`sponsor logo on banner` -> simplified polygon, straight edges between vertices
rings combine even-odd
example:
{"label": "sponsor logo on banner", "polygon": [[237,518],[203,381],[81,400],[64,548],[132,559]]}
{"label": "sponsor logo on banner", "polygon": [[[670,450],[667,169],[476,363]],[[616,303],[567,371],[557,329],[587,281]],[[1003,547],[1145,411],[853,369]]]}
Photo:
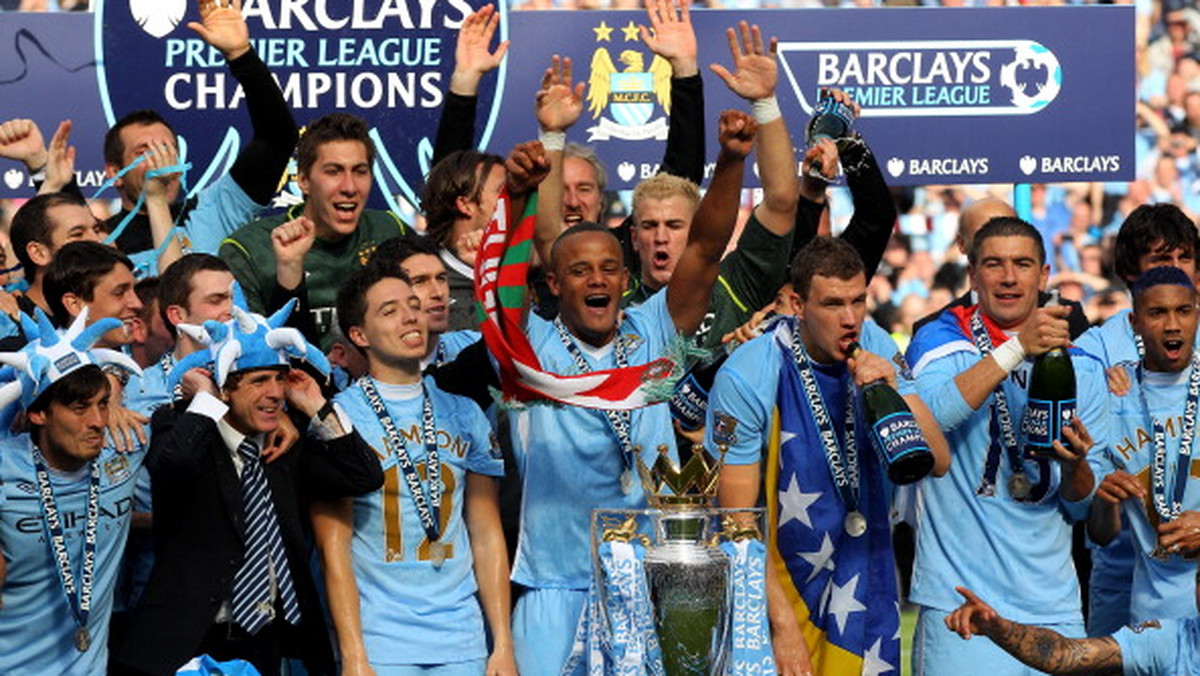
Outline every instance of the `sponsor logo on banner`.
{"label": "sponsor logo on banner", "polygon": [[[625,27],[611,27],[604,21],[592,28],[597,46],[593,51],[588,79],[587,107],[597,124],[588,129],[588,141],[667,139],[670,104],[670,80],[672,71],[669,63],[661,57],[642,50],[637,25],[631,20]],[[614,42],[614,34],[618,30],[622,36]]]}
{"label": "sponsor logo on banner", "polygon": [[1087,155],[1052,157],[1048,156],[1036,157],[1027,154],[1019,159],[1019,170],[1027,176],[1039,171],[1043,174],[1111,173],[1116,174],[1121,171],[1121,159],[1119,155]]}
{"label": "sponsor logo on banner", "polygon": [[907,174],[912,177],[935,176],[983,176],[989,172],[989,157],[943,158],[911,158],[906,160],[894,157],[888,160],[886,166],[888,173],[895,179]]}
{"label": "sponsor logo on banner", "polygon": [[862,117],[896,117],[1030,115],[1053,104],[1062,87],[1063,71],[1054,53],[1034,40],[1002,40],[823,42],[780,42],[779,51],[783,68],[804,110],[811,115],[820,87],[834,87],[844,90],[863,107]]}
{"label": "sponsor logo on banner", "polygon": [[[356,0],[352,2],[273,0],[244,0],[242,9],[255,51],[271,70],[300,127],[330,112],[349,112],[367,120],[378,152],[372,174],[387,207],[407,216],[413,214],[418,200],[416,188],[429,168],[433,138],[453,64],[457,31],[464,19],[485,0],[423,0],[414,3],[391,0]],[[181,152],[193,166],[187,185],[195,193],[226,172],[251,132],[242,90],[219,53],[185,25],[200,18],[194,5],[184,0],[96,0],[94,33],[100,96],[108,124],[131,111],[150,108],[161,112],[179,132]],[[486,78],[480,89],[480,147],[487,145],[494,127],[505,80],[506,63],[493,81]],[[299,194],[293,185],[281,185],[277,206],[296,202]],[[501,14],[498,41],[508,38],[506,3],[497,3]],[[636,97],[636,83],[621,81],[623,97]]]}

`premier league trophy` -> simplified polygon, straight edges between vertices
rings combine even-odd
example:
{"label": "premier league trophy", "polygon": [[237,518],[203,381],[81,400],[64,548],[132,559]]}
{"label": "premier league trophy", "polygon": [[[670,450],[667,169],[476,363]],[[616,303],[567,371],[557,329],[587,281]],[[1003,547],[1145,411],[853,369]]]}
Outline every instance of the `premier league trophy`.
{"label": "premier league trophy", "polygon": [[[681,467],[676,467],[664,445],[651,468],[638,459],[638,470],[647,495],[648,510],[595,510],[593,514],[593,556],[597,578],[597,606],[605,653],[605,673],[643,673],[673,676],[720,676],[732,671],[734,660],[770,659],[769,639],[765,635],[765,550],[759,537],[763,509],[720,509],[713,506],[723,456],[714,458],[697,444]],[[761,627],[745,621],[743,609],[752,606],[761,612]],[[747,645],[747,633],[751,647],[758,649],[754,656],[733,648]],[[731,620],[735,603],[740,613],[736,627]]]}

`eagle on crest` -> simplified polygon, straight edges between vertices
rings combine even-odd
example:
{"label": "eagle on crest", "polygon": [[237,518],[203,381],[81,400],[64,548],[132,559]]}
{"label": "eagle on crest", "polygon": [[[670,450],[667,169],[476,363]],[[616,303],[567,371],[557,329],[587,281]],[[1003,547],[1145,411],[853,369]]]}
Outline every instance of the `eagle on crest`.
{"label": "eagle on crest", "polygon": [[[607,49],[601,46],[594,52],[591,64],[587,102],[594,119],[598,118],[607,106],[612,93],[614,74],[625,73],[633,74],[646,72],[643,54],[637,50],[627,49],[620,53],[618,59],[624,66],[624,71],[618,71]],[[670,109],[670,79],[673,72],[668,61],[656,55],[650,65],[649,72],[652,77],[653,92],[658,102],[669,115]]]}

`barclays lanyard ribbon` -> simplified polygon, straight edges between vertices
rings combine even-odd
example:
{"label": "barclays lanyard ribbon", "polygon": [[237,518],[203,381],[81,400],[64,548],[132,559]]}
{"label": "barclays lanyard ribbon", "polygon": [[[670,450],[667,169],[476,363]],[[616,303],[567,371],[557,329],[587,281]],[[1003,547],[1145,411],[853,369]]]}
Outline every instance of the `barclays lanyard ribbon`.
{"label": "barclays lanyard ribbon", "polygon": [[844,427],[844,458],[830,414],[820,390],[812,367],[799,336],[793,335],[791,341],[791,351],[802,382],[805,395],[814,420],[818,427],[824,452],[835,486],[847,512],[843,523],[846,534],[858,538],[867,531],[867,518],[859,511],[860,487],[858,448],[855,431],[855,421],[856,409],[853,383],[847,383],[846,393]]}
{"label": "barclays lanyard ribbon", "polygon": [[421,386],[422,400],[422,438],[425,446],[427,489],[421,483],[415,464],[407,451],[406,445],[371,378],[368,374],[362,377],[358,382],[370,407],[377,417],[386,434],[386,442],[395,457],[409,491],[422,527],[430,543],[430,557],[434,567],[440,567],[445,561],[447,554],[446,545],[440,541],[441,531],[440,510],[442,499],[441,466],[436,439],[435,421],[431,400],[423,382]]}
{"label": "barclays lanyard ribbon", "polygon": [[[1192,447],[1195,439],[1197,407],[1200,402],[1200,355],[1193,354],[1190,364],[1188,387],[1184,410],[1180,445],[1171,487],[1171,501],[1167,501],[1167,459],[1166,436],[1163,422],[1152,414],[1145,394],[1144,373],[1144,363],[1138,364],[1137,375],[1141,404],[1150,420],[1153,432],[1154,453],[1151,476],[1153,507],[1163,524],[1176,519],[1183,511],[1183,501],[1191,466]],[[1150,554],[1156,558],[1164,558],[1169,554],[1158,545]]]}
{"label": "barclays lanyard ribbon", "polygon": [[[1002,437],[1000,441],[993,439],[992,444],[1000,443],[1010,465],[1011,475],[1008,485],[1009,494],[1019,502],[1031,499],[1032,485],[1026,473],[1020,454],[1010,407],[1001,382],[993,391],[994,418]],[[987,497],[994,495],[999,461],[998,454],[988,453],[984,475],[976,490],[976,494]],[[970,324],[974,343],[985,358],[994,348],[978,309],[971,316]]]}
{"label": "barclays lanyard ribbon", "polygon": [[74,636],[74,646],[80,652],[85,652],[91,647],[91,637],[88,627],[95,573],[99,504],[100,467],[97,460],[89,461],[91,465],[80,577],[77,586],[70,555],[67,549],[63,522],[52,487],[47,466],[39,451],[34,450],[33,454],[47,539],[55,559],[62,588],[77,626]]}
{"label": "barclays lanyard ribbon", "polygon": [[[623,493],[630,494],[634,487],[633,466],[636,460],[637,451],[632,442],[631,425],[632,415],[630,411],[606,409],[603,412],[621,448],[624,469],[620,478],[620,485]],[[591,368],[560,319],[555,317],[554,324],[562,343],[572,358],[578,370],[584,374],[591,372]],[[618,369],[625,369],[628,365],[627,343],[619,333],[613,339],[614,358]]]}

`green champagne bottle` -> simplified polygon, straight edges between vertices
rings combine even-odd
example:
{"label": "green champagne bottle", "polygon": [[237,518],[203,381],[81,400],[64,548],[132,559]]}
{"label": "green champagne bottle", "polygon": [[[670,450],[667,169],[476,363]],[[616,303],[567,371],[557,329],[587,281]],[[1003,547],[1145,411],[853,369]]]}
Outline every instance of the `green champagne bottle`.
{"label": "green champagne bottle", "polygon": [[[933,467],[934,459],[922,432],[909,407],[897,391],[881,378],[862,386],[862,417],[868,428],[882,460],[886,466],[889,478],[894,484],[901,485],[915,482],[926,476]],[[848,352],[853,357],[857,356],[862,347],[854,343],[849,346]]]}
{"label": "green champagne bottle", "polygon": [[[1066,348],[1055,348],[1035,358],[1028,385],[1028,400],[1022,424],[1022,433],[1025,439],[1025,456],[1031,458],[1054,457],[1053,441],[1058,440],[1065,444],[1061,431],[1064,426],[1070,424],[1076,413],[1076,385],[1075,374],[1070,356]],[[1058,294],[1056,290],[1046,307],[1059,306]]]}

